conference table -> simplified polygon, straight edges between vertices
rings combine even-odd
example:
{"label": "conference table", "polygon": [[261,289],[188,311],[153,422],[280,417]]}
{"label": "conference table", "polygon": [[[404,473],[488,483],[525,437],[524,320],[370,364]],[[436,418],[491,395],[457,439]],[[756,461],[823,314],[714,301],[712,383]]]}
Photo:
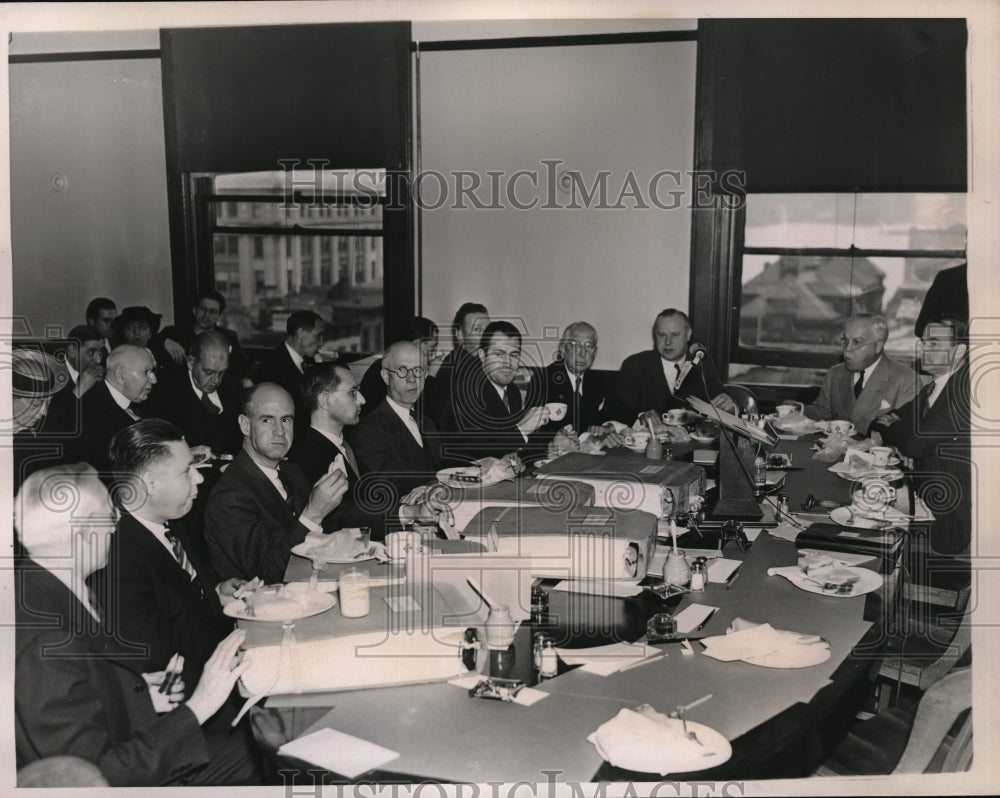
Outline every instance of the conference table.
{"label": "conference table", "polygon": [[[649,590],[618,597],[560,590],[552,579],[540,582],[549,592],[550,608],[540,623],[522,622],[509,649],[480,651],[476,669],[485,674],[521,679],[546,694],[534,704],[526,705],[470,697],[467,685],[441,681],[311,694],[273,696],[253,720],[271,747],[312,731],[329,727],[399,753],[391,763],[362,775],[361,781],[556,782],[762,779],[807,776],[844,734],[855,714],[870,697],[892,598],[892,580],[875,592],[847,597],[806,592],[780,576],[767,576],[768,569],[797,563],[796,544],[761,531],[747,552],[728,545],[723,556],[741,561],[737,579],[707,585],[704,592],[662,597]],[[732,757],[712,768],[667,774],[632,772],[607,764],[586,737],[623,709],[648,704],[663,714],[708,694],[713,696],[688,714],[689,719],[714,729],[732,743]],[[693,653],[683,654],[680,641],[657,644],[666,656],[606,675],[560,661],[558,677],[540,681],[533,662],[533,634],[541,630],[553,635],[564,656],[571,649],[603,643],[642,642],[648,617],[660,612],[678,612],[694,602],[716,608],[702,628],[691,634]],[[723,662],[707,656],[697,638],[724,634],[736,618],[826,639],[832,654],[826,662],[804,668],[770,668],[739,661]],[[398,630],[406,624],[384,601],[406,588],[397,565],[373,564],[370,570],[385,577],[372,589],[370,614],[362,619],[342,618],[337,607],[295,625],[299,641],[383,628]],[[807,496],[849,503],[851,483],[828,472],[829,464],[811,460],[810,439],[781,441],[777,450],[794,456],[783,490],[794,510]],[[249,647],[276,643],[281,635],[280,625],[242,621]],[[436,540],[438,554],[482,550],[477,542]],[[294,556],[286,576],[290,582],[308,579],[310,563]],[[278,757],[281,768],[315,773],[316,766],[287,757]],[[454,606],[454,598],[435,592],[435,614]],[[891,577],[892,563],[877,559],[866,565]],[[335,773],[325,773],[324,783],[350,781]],[[686,447],[674,447],[674,458],[686,458]],[[662,581],[652,572],[643,583],[654,584]],[[335,567],[322,578],[336,578]]]}

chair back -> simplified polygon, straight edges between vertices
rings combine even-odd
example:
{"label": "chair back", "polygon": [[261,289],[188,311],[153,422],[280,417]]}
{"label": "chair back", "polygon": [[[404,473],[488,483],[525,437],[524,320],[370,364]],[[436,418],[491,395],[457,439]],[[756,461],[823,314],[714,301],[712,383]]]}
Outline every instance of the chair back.
{"label": "chair back", "polygon": [[[892,773],[899,774],[924,773],[932,762],[958,716],[964,711],[971,708],[972,698],[971,667],[955,670],[930,687],[921,699],[906,748]],[[942,763],[933,770],[937,772],[947,772],[966,768],[971,762],[971,713],[959,731]]]}

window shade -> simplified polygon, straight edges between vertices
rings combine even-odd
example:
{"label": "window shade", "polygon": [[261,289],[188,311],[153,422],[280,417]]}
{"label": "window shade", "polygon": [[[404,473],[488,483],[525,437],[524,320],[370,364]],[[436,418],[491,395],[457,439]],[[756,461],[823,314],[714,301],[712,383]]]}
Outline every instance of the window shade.
{"label": "window shade", "polygon": [[699,169],[745,171],[748,192],[967,191],[966,88],[966,23],[964,19],[851,19],[737,20],[702,20],[699,30],[699,116],[708,146],[700,154]]}
{"label": "window shade", "polygon": [[408,107],[410,23],[404,22],[169,29],[161,31],[165,107],[174,113],[167,120],[167,135],[172,137],[180,171],[240,172],[278,168],[277,159],[329,159],[330,168],[373,167],[401,168],[406,164],[407,116],[399,110]]}

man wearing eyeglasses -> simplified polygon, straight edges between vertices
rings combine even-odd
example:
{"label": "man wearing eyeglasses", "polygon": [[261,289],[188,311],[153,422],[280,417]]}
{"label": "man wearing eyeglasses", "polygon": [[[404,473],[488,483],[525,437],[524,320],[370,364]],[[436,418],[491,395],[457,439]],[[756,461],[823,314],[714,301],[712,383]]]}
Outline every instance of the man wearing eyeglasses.
{"label": "man wearing eyeglasses", "polygon": [[872,439],[879,438],[886,445],[895,446],[900,454],[912,461],[911,474],[917,494],[924,498],[935,518],[931,526],[931,544],[936,553],[955,554],[968,550],[971,537],[971,421],[967,326],[964,321],[949,317],[939,317],[926,324],[919,347],[921,368],[932,375],[932,380],[909,402],[894,412],[881,414],[871,426]]}
{"label": "man wearing eyeglasses", "polygon": [[386,398],[372,411],[363,417],[357,426],[348,428],[347,435],[358,459],[374,472],[391,481],[401,497],[432,479],[441,466],[437,450],[437,429],[431,419],[419,420],[413,410],[423,391],[427,372],[426,362],[418,345],[408,341],[391,344],[383,356],[381,374],[387,390]]}
{"label": "man wearing eyeglasses", "polygon": [[893,360],[883,353],[888,334],[888,324],[883,316],[875,314],[861,314],[850,317],[845,324],[840,342],[844,360],[827,371],[815,402],[803,409],[807,417],[818,420],[844,419],[853,423],[857,431],[863,433],[877,416],[901,407],[913,398],[920,385],[920,379],[912,369]]}
{"label": "man wearing eyeglasses", "polygon": [[566,327],[561,338],[554,361],[544,368],[538,376],[543,387],[546,403],[558,402],[567,404],[567,414],[562,421],[552,421],[544,427],[542,431],[554,433],[569,424],[579,434],[603,422],[602,411],[606,396],[606,384],[595,374],[590,372],[598,350],[598,333],[592,325],[584,321],[576,321]]}
{"label": "man wearing eyeglasses", "polygon": [[143,405],[157,381],[153,356],[147,348],[124,344],[115,348],[108,357],[104,380],[86,392],[81,400],[80,413],[80,428],[75,437],[67,442],[67,461],[82,461],[92,464],[100,473],[109,471],[108,443],[115,434],[141,418]]}
{"label": "man wearing eyeglasses", "polygon": [[370,527],[373,541],[385,538],[387,521],[395,514],[401,523],[417,521],[436,523],[436,514],[423,505],[400,506],[401,496],[394,491],[385,489],[390,484],[380,473],[373,471],[356,453],[344,436],[344,429],[359,424],[361,408],[365,402],[354,376],[348,368],[334,363],[321,363],[308,368],[302,379],[302,393],[305,404],[310,413],[309,427],[298,434],[288,458],[300,467],[309,482],[323,477],[340,455],[343,459],[348,485],[342,501],[323,518],[322,525],[326,531],[355,527]]}

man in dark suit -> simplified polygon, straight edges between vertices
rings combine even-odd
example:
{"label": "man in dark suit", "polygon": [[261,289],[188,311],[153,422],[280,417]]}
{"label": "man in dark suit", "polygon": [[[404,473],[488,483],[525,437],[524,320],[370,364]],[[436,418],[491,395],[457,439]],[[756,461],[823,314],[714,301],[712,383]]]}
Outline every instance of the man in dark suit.
{"label": "man in dark suit", "polygon": [[107,447],[114,434],[140,419],[140,407],[146,400],[156,382],[155,361],[148,349],[126,344],[114,348],[108,358],[105,379],[86,393],[81,401],[80,429],[67,441],[68,461],[79,460],[89,463],[102,472],[109,470]]}
{"label": "man in dark suit", "polygon": [[687,315],[676,309],[670,308],[662,311],[656,318],[652,329],[653,349],[631,355],[623,361],[617,377],[608,417],[628,425],[632,424],[640,413],[651,409],[658,415],[670,409],[687,407],[684,398],[693,396],[709,402],[725,411],[736,412],[736,404],[725,392],[711,359],[701,347],[694,352],[690,351],[692,328]]}
{"label": "man in dark suit", "polygon": [[362,417],[359,425],[347,428],[347,438],[358,460],[374,473],[391,482],[400,498],[432,479],[441,466],[437,451],[438,437],[433,421],[425,418],[421,424],[413,411],[422,392],[426,375],[426,362],[418,345],[407,341],[392,344],[386,351],[382,360],[381,376],[388,394],[373,411]]}
{"label": "man in dark suit", "polygon": [[261,383],[247,390],[239,419],[240,428],[244,438],[243,447],[212,489],[207,502],[204,529],[211,562],[220,578],[237,577],[248,580],[257,575],[268,584],[282,582],[292,547],[304,540],[308,532],[322,532],[322,520],[339,504],[349,484],[342,471],[329,469],[313,482],[308,481],[296,464],[284,460],[294,440],[294,403],[286,390],[272,383]]}
{"label": "man in dark suit", "polygon": [[520,449],[529,454],[544,454],[544,442],[539,439],[531,440],[532,434],[548,421],[548,412],[544,406],[533,406],[525,410],[521,392],[513,383],[520,367],[522,337],[516,327],[508,321],[495,321],[486,326],[478,352],[478,369],[471,365],[455,374],[455,390],[446,408],[444,430],[448,435],[443,447],[443,455],[450,460],[472,460],[488,457],[503,458]]}
{"label": "man in dark suit", "polygon": [[567,326],[564,331],[554,361],[539,372],[532,381],[540,380],[545,403],[560,402],[567,405],[566,417],[559,421],[551,421],[540,431],[552,434],[570,424],[578,434],[603,423],[602,409],[606,399],[606,386],[599,376],[589,371],[593,365],[598,349],[598,337],[596,329],[587,322],[579,321]]}
{"label": "man in dark suit", "polygon": [[[437,325],[431,320],[424,317],[416,316],[405,320],[394,333],[389,345],[404,341],[411,342],[419,347],[424,357],[426,368],[430,364],[438,345],[439,333]],[[362,419],[381,405],[386,395],[386,385],[383,375],[383,357],[375,359],[367,369],[361,379],[360,390],[365,399],[361,412]],[[433,391],[434,377],[427,374],[421,379],[425,391]],[[423,415],[420,402],[416,410],[418,417]]]}
{"label": "man in dark suit", "polygon": [[[260,779],[243,736],[211,737],[200,728],[226,700],[246,666],[239,664],[238,650],[246,633],[235,631],[219,645],[186,702],[180,689],[159,693],[165,672],[142,673],[132,654],[103,623],[86,586],[86,577],[105,566],[116,520],[107,492],[89,465],[77,464],[37,472],[27,479],[15,503],[15,527],[28,556],[15,565],[16,654],[14,684],[17,767],[52,756],[75,756],[97,765],[111,786],[156,786],[172,784],[247,784]],[[74,502],[58,501],[56,494],[71,490]]]}
{"label": "man in dark suit", "polygon": [[310,311],[294,311],[289,315],[286,325],[287,335],[283,342],[264,355],[257,367],[254,378],[255,383],[271,382],[281,386],[293,397],[298,423],[304,426],[308,421],[309,413],[303,401],[301,386],[302,377],[306,367],[317,361],[317,354],[324,341],[325,323],[319,315]]}
{"label": "man in dark suit", "polygon": [[117,483],[124,489],[116,491],[123,511],[112,546],[108,566],[94,575],[90,585],[98,592],[108,625],[117,631],[123,643],[140,646],[146,653],[135,662],[141,670],[164,670],[175,652],[184,656],[184,682],[195,686],[207,660],[221,640],[233,630],[233,622],[222,613],[222,601],[231,601],[233,592],[244,583],[237,578],[221,582],[205,558],[202,544],[190,536],[184,517],[189,513],[202,478],[180,430],[162,419],[144,419],[124,429],[111,440],[110,456]]}
{"label": "man in dark suit", "polygon": [[218,330],[198,334],[191,344],[186,369],[169,372],[154,388],[148,404],[148,415],[165,419],[179,427],[190,446],[208,446],[214,454],[234,454],[243,443],[237,419],[240,411],[241,393],[239,384],[229,373],[229,345],[227,339]]}
{"label": "man in dark suit", "polygon": [[106,350],[104,340],[98,331],[88,325],[78,325],[72,329],[67,337],[62,361],[66,374],[66,381],[52,399],[46,419],[45,428],[46,432],[59,432],[68,433],[74,431],[79,425],[79,410],[80,400],[89,389],[97,385],[104,379]]}
{"label": "man in dark suit", "polygon": [[332,363],[321,363],[309,368],[303,381],[303,392],[306,405],[310,412],[310,426],[297,436],[289,456],[290,460],[297,464],[308,479],[327,472],[338,457],[342,456],[347,475],[348,488],[343,500],[323,519],[323,528],[331,531],[351,527],[370,527],[372,540],[384,539],[388,526],[395,518],[401,523],[416,522],[436,523],[436,514],[421,504],[400,506],[401,497],[393,487],[391,481],[367,468],[344,437],[344,428],[358,424],[361,407],[365,401],[349,368]]}
{"label": "man in dark suit", "polygon": [[88,303],[85,313],[86,324],[97,330],[103,339],[106,354],[110,354],[112,348],[111,343],[114,333],[112,324],[117,316],[116,302],[105,297],[96,297]]}
{"label": "man in dark suit", "polygon": [[176,366],[181,372],[189,356],[193,354],[191,348],[196,338],[203,333],[216,332],[225,338],[229,363],[229,373],[245,388],[251,384],[247,378],[250,364],[235,331],[217,326],[226,308],[226,298],[215,289],[202,291],[196,296],[192,310],[192,321],[184,325],[171,325],[163,329],[154,339],[152,348],[162,366]]}
{"label": "man in dark suit", "polygon": [[864,314],[849,318],[845,324],[841,340],[844,361],[827,370],[816,402],[804,408],[805,416],[816,419],[849,419],[858,431],[865,431],[876,416],[903,406],[913,398],[919,386],[919,379],[914,370],[884,355],[884,345],[888,338],[888,323],[882,316],[875,314]]}
{"label": "man in dark suit", "polygon": [[432,419],[440,429],[444,426],[446,408],[450,402],[458,384],[465,374],[480,372],[476,355],[483,332],[490,321],[486,307],[478,303],[467,302],[462,305],[455,314],[452,326],[454,341],[454,347],[442,362],[432,382],[428,383],[423,398],[424,415]]}
{"label": "man in dark suit", "polygon": [[932,549],[941,554],[957,554],[969,550],[972,524],[971,488],[971,418],[967,326],[963,320],[940,317],[926,324],[920,348],[920,365],[934,378],[909,403],[893,412],[881,415],[871,426],[873,437],[877,434],[885,444],[895,446],[901,455],[912,460],[911,474],[915,488],[935,517],[930,530]]}

